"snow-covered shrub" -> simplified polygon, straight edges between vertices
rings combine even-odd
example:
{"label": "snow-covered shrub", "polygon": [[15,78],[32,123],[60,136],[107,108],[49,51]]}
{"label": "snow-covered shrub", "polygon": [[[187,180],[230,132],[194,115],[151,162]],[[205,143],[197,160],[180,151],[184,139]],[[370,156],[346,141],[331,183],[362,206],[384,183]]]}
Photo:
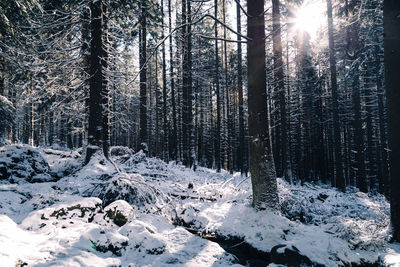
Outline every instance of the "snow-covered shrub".
{"label": "snow-covered shrub", "polygon": [[111,179],[101,184],[95,186],[94,190],[87,190],[91,192],[91,196],[99,197],[105,206],[117,200],[124,200],[130,204],[139,208],[143,208],[151,212],[157,212],[167,205],[168,206],[170,201],[166,195],[154,187],[146,183],[143,177],[138,174],[121,174],[115,176]]}
{"label": "snow-covered shrub", "polygon": [[123,146],[112,146],[110,149],[110,154],[115,162],[122,164],[124,163],[131,158],[134,153],[134,152],[131,148]]}
{"label": "snow-covered shrub", "polygon": [[140,151],[131,156],[131,157],[127,162],[126,164],[128,165],[141,163],[142,162],[146,162],[147,158],[145,153],[141,150]]}
{"label": "snow-covered shrub", "polygon": [[7,179],[11,182],[23,181],[24,180],[34,183],[35,182],[47,182],[56,180],[50,173],[50,169],[48,164],[42,156],[37,149],[26,145],[10,145],[6,146],[0,147],[0,179]]}
{"label": "snow-covered shrub", "polygon": [[348,242],[352,249],[358,249],[370,251],[375,251],[384,246],[388,235],[390,218],[389,205],[384,196],[379,194],[375,195],[370,195],[357,191],[359,189],[348,187],[346,194],[328,186],[309,184],[307,183],[303,186],[287,184],[283,179],[278,179],[280,195],[281,214],[293,221],[299,221],[307,225],[315,225],[323,227],[329,233],[335,233],[336,236]]}
{"label": "snow-covered shrub", "polygon": [[133,154],[133,150],[131,148],[123,146],[112,146],[110,149],[110,155],[113,156],[119,157],[124,156],[131,156]]}

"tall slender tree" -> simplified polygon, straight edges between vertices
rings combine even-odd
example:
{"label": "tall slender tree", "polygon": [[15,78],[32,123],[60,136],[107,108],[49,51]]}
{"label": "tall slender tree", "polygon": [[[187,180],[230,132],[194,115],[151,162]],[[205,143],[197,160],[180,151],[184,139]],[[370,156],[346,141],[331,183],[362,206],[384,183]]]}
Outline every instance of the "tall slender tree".
{"label": "tall slender tree", "polygon": [[245,137],[245,122],[244,118],[243,85],[243,78],[242,59],[242,55],[241,30],[241,11],[240,2],[238,1],[236,5],[237,17],[237,32],[239,33],[237,36],[238,40],[237,47],[237,58],[238,74],[237,82],[238,82],[237,86],[238,94],[239,130],[239,139],[238,160],[238,167],[243,175],[246,171],[246,164],[247,160],[246,160]]}
{"label": "tall slender tree", "polygon": [[327,0],[328,29],[329,47],[329,56],[331,79],[332,102],[333,112],[333,132],[335,160],[335,178],[336,187],[343,191],[345,190],[345,181],[343,173],[343,168],[341,146],[341,136],[339,120],[339,113],[338,90],[337,79],[336,62],[335,49],[333,33],[333,25],[332,4],[331,0]]}
{"label": "tall slender tree", "polygon": [[139,49],[139,53],[140,83],[140,124],[139,145],[139,149],[147,150],[148,131],[147,130],[147,71],[147,67],[146,63],[147,59],[147,22],[146,15],[147,17],[146,6],[146,0],[141,0],[140,5],[141,12],[140,19],[141,21],[139,38],[140,40]]}
{"label": "tall slender tree", "polygon": [[[162,68],[163,100],[163,154],[162,158],[167,162],[169,161],[168,144],[169,130],[167,116],[167,88],[166,67],[166,55],[165,42],[163,42],[162,45]],[[161,0],[161,4],[162,26],[162,33],[161,38],[164,39],[165,24],[164,23],[164,2],[165,1]]]}
{"label": "tall slender tree", "polygon": [[104,78],[104,64],[103,58],[105,54],[104,39],[104,31],[103,2],[101,1],[94,0],[90,2],[91,23],[90,24],[91,37],[90,46],[90,59],[89,98],[88,137],[88,143],[86,153],[85,163],[88,163],[95,152],[101,150],[104,154],[103,145],[106,142],[104,134],[104,116],[108,116],[108,110],[104,108],[105,87]]}
{"label": "tall slender tree", "polygon": [[177,145],[177,118],[175,88],[174,67],[173,52],[172,29],[172,9],[171,4],[172,0],[168,0],[168,10],[169,20],[168,24],[169,28],[169,41],[170,69],[170,86],[171,94],[172,116],[172,133],[170,145],[170,154],[172,158],[177,159],[177,150],[178,152]]}
{"label": "tall slender tree", "polygon": [[391,220],[393,232],[393,240],[400,242],[400,166],[397,161],[400,157],[400,120],[397,118],[400,113],[400,92],[399,88],[400,84],[400,76],[397,74],[400,67],[400,21],[399,17],[400,11],[400,2],[396,0],[384,0],[384,48],[385,70],[386,91],[387,95],[388,129],[388,134],[390,153],[389,152],[390,162],[390,167],[391,193],[390,197],[391,209]]}
{"label": "tall slender tree", "polygon": [[[217,104],[217,118],[215,130],[215,162],[217,170],[217,172],[221,172],[221,94],[220,90],[219,71],[219,64],[218,41],[218,29],[216,21],[214,26],[215,28],[215,82],[216,86],[215,88],[216,92]],[[214,5],[214,15],[216,19],[218,16],[218,0],[215,0]]]}
{"label": "tall slender tree", "polygon": [[285,89],[283,68],[282,51],[281,31],[280,14],[280,0],[272,0],[273,32],[273,54],[274,62],[273,66],[274,70],[274,87],[276,92],[278,96],[279,116],[279,124],[276,130],[276,134],[277,150],[274,154],[275,154],[275,164],[277,172],[278,177],[284,176],[286,179],[288,175],[287,172],[287,129]]}

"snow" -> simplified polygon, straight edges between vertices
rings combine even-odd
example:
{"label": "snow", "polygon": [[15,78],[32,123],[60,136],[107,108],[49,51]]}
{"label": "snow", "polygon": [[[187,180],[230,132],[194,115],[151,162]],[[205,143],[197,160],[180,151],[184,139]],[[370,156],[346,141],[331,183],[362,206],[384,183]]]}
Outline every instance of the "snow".
{"label": "snow", "polygon": [[[46,173],[60,175],[60,180],[47,182],[31,183],[19,178],[15,184],[7,180],[0,181],[0,263],[5,266],[13,266],[18,262],[37,266],[239,266],[235,256],[228,253],[218,244],[192,233],[242,240],[258,250],[269,252],[275,247],[278,253],[284,253],[285,248],[289,248],[308,258],[315,264],[330,266],[349,264],[377,263],[388,266],[400,265],[400,244],[390,244],[389,213],[389,204],[383,196],[360,193],[355,188],[349,188],[346,194],[327,186],[310,184],[292,185],[278,178],[278,184],[281,212],[257,211],[251,207],[251,180],[236,173],[232,175],[224,171],[220,173],[201,167],[194,171],[172,162],[168,164],[153,158],[148,158],[141,152],[134,154],[131,150],[121,147],[115,148],[111,163],[97,154],[88,165],[82,167],[79,152],[62,150],[55,148],[36,148],[24,146],[23,150],[32,150],[34,155],[41,155],[49,168]],[[0,148],[5,153],[19,151],[15,146],[5,146]],[[269,266],[280,266],[274,262]],[[137,197],[129,197],[134,192]]]}

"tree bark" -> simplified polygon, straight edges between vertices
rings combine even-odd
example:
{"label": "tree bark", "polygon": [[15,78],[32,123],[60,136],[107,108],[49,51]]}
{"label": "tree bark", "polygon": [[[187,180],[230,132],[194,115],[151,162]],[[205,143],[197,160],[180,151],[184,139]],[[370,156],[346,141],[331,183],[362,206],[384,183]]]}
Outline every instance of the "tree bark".
{"label": "tree bark", "polygon": [[102,85],[103,81],[102,72],[102,64],[101,59],[104,54],[102,40],[102,22],[103,18],[102,9],[102,2],[94,0],[90,2],[91,18],[90,28],[91,32],[90,53],[90,59],[89,100],[89,115],[88,119],[89,123],[88,130],[88,146],[87,146],[85,163],[88,163],[95,152],[102,150],[103,140],[103,118],[102,95]]}
{"label": "tree bark", "polygon": [[[353,109],[354,115],[353,125],[354,129],[354,144],[356,153],[355,154],[356,183],[361,192],[368,192],[368,186],[366,174],[365,160],[364,145],[364,137],[362,124],[361,103],[360,83],[359,78],[359,64],[356,58],[359,53],[360,48],[359,39],[359,26],[358,22],[354,22],[348,27],[347,40],[347,54],[349,59],[354,63],[352,69],[352,81],[351,85],[352,89]],[[346,13],[350,7],[349,8],[346,0]],[[351,2],[351,8],[353,9],[354,4]]]}
{"label": "tree bark", "polygon": [[391,193],[390,197],[391,209],[391,219],[393,234],[393,239],[398,242],[400,241],[400,165],[398,161],[400,157],[400,121],[398,117],[400,113],[400,92],[399,88],[400,84],[400,76],[397,74],[400,67],[400,20],[399,16],[400,12],[400,2],[397,0],[384,0],[384,49],[385,71],[385,75],[387,99],[388,125],[388,132],[390,167]]}
{"label": "tree bark", "polygon": [[109,45],[108,36],[107,37],[108,32],[108,28],[107,5],[103,5],[103,9],[102,16],[103,14],[102,37],[102,56],[101,60],[102,68],[102,94],[101,92],[103,111],[103,128],[102,126],[103,132],[103,151],[104,155],[107,159],[109,158],[110,138],[110,90],[108,82],[108,78],[106,75],[106,71],[108,67],[108,54],[106,46]]}
{"label": "tree bark", "polygon": [[[221,172],[221,116],[221,99],[220,95],[219,74],[219,66],[218,43],[218,30],[217,23],[215,23],[215,39],[216,37],[215,44],[215,73],[216,77],[215,77],[217,102],[217,119],[215,133],[215,160],[217,172]],[[217,19],[218,13],[218,0],[215,0],[214,5],[214,15]]]}
{"label": "tree bark", "polygon": [[[241,36],[237,34],[238,41],[237,45],[238,53],[237,51],[238,64],[237,62],[238,68],[238,95],[239,117],[239,138],[238,161],[238,167],[240,170],[242,175],[247,171],[245,166],[247,161],[245,155],[245,130],[244,123],[243,90],[243,81],[242,58],[242,51]],[[236,7],[237,15],[237,32],[241,35],[241,24],[240,5],[238,2]]]}
{"label": "tree bark", "polygon": [[[166,59],[165,42],[163,42],[162,47],[162,71],[163,93],[163,155],[162,157],[164,161],[168,162],[169,160],[168,146],[169,134],[168,128],[167,111],[167,88],[166,67]],[[165,1],[161,0],[162,25],[162,39],[164,39],[164,6],[164,2]]]}
{"label": "tree bark", "polygon": [[169,43],[170,65],[170,77],[171,97],[172,113],[173,127],[170,148],[170,154],[173,159],[177,159],[177,114],[176,107],[175,88],[174,69],[173,50],[172,33],[171,35],[172,27],[172,14],[171,1],[173,0],[168,0],[169,25]]}
{"label": "tree bark", "polygon": [[276,176],[274,162],[270,145],[270,141],[268,128],[266,84],[265,45],[264,0],[247,0],[248,18],[248,37],[252,40],[247,43],[248,63],[248,99],[249,121],[250,149],[250,166],[253,194],[253,206],[257,209],[269,209],[274,210],[278,209],[279,200],[278,198]]}
{"label": "tree bark", "polygon": [[147,68],[146,64],[147,56],[147,32],[146,9],[146,0],[141,0],[141,12],[140,43],[139,53],[140,81],[140,120],[139,149],[143,149],[145,153],[147,153],[148,147],[147,143],[148,138],[147,123]]}
{"label": "tree bark", "polygon": [[329,57],[331,77],[332,103],[333,109],[333,132],[335,160],[335,177],[336,187],[344,192],[346,186],[343,173],[342,157],[341,146],[341,140],[339,120],[339,114],[338,91],[337,81],[336,64],[335,49],[333,35],[333,26],[332,9],[332,5],[331,0],[327,0],[328,26],[329,50]]}
{"label": "tree bark", "polygon": [[276,151],[277,158],[275,158],[276,168],[278,177],[283,177],[288,178],[287,167],[287,141],[286,106],[285,92],[284,77],[283,69],[282,50],[281,33],[280,14],[280,0],[272,0],[273,31],[273,45],[274,65],[273,63],[274,71],[274,88],[278,94],[278,102],[280,123],[276,130],[277,132],[277,149],[280,151]]}

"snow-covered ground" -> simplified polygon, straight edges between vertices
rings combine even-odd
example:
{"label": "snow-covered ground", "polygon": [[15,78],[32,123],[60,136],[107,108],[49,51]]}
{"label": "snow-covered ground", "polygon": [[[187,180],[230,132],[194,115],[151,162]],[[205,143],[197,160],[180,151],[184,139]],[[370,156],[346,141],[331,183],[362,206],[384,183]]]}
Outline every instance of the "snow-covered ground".
{"label": "snow-covered ground", "polygon": [[[128,149],[118,148],[114,154],[112,164],[98,156],[81,169],[79,153],[48,148],[34,148],[20,145],[0,147],[0,207],[0,266],[56,266],[240,266],[237,257],[228,253],[218,244],[201,237],[210,237],[238,242],[231,247],[245,243],[257,250],[266,252],[275,251],[270,256],[271,265],[282,263],[282,258],[293,257],[292,264],[299,258],[304,263],[329,266],[374,263],[390,266],[400,265],[400,245],[389,243],[389,205],[383,196],[362,194],[352,187],[345,194],[324,185],[291,185],[278,178],[281,212],[277,214],[265,211],[257,212],[251,207],[251,180],[238,174],[231,175],[226,172],[217,173],[210,169],[198,168],[195,172],[174,163],[167,164],[157,159],[147,158],[141,152],[134,154]],[[12,172],[3,166],[26,170]],[[34,160],[40,162],[40,166],[31,166]]]}

